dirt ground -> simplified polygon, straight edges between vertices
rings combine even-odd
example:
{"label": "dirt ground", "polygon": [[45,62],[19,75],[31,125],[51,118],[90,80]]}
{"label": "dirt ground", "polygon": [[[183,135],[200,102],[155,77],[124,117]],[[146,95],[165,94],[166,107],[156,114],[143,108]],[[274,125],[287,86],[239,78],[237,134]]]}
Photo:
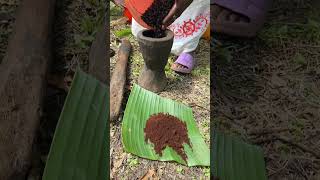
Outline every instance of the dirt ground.
{"label": "dirt ground", "polygon": [[[50,147],[52,139],[54,134],[55,128],[67,94],[68,87],[71,83],[73,73],[79,65],[84,71],[88,71],[88,56],[91,43],[94,39],[96,31],[104,16],[107,1],[103,0],[56,0],[53,45],[52,54],[54,55],[48,78],[43,107],[43,112],[39,131],[35,142],[32,166],[29,173],[28,178],[37,180],[41,179],[42,173]],[[9,38],[12,33],[12,28],[15,21],[15,16],[20,0],[0,0],[0,64],[4,56],[8,43]]]}
{"label": "dirt ground", "polygon": [[[166,68],[166,74],[169,79],[168,85],[164,91],[160,93],[161,96],[172,99],[190,106],[193,110],[195,119],[200,130],[208,146],[209,146],[210,137],[209,135],[210,129],[209,125],[210,119],[210,65],[209,61],[210,51],[209,49],[210,45],[208,41],[202,40],[201,41],[195,57],[198,61],[198,65],[192,75],[180,75],[173,72],[170,67],[176,57],[170,57],[169,62]],[[188,167],[172,162],[163,162],[153,161],[137,157],[128,153],[123,150],[123,146],[121,140],[121,125],[122,117],[120,117],[118,121],[111,124],[110,137],[110,145],[111,149],[110,153],[111,161],[111,178],[116,179],[139,179],[141,178],[150,171],[156,175],[159,179],[209,179],[209,168],[203,167]],[[127,89],[126,98],[129,96],[129,89],[133,83],[137,83],[137,79],[142,68],[143,64],[143,59],[136,40],[132,35],[127,36],[133,46],[133,51],[131,54],[129,65],[129,81]],[[129,29],[131,25],[117,24],[111,27],[111,42],[110,46],[116,53],[119,46],[120,38],[116,36],[117,32],[125,29]],[[111,11],[113,23],[120,18],[120,13],[115,10]],[[111,70],[117,59],[116,55],[110,58]],[[125,105],[124,103],[123,110]]]}
{"label": "dirt ground", "polygon": [[229,134],[238,135],[247,141],[262,147],[265,154],[267,173],[269,179],[320,179],[320,129],[320,60],[320,23],[319,2],[315,1],[292,0],[277,0],[268,15],[268,23],[255,39],[243,39],[227,37],[220,35],[216,35],[213,41],[211,75],[213,88],[211,94],[213,119],[211,121],[213,127],[220,129]]}

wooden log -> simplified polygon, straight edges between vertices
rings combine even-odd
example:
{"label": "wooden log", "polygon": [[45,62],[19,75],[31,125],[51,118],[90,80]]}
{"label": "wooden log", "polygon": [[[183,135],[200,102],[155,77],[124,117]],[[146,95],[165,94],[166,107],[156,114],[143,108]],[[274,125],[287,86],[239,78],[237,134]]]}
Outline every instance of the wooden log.
{"label": "wooden log", "polygon": [[126,77],[128,60],[129,58],[132,46],[128,40],[122,40],[122,43],[119,49],[118,54],[118,59],[116,64],[111,78],[110,87],[110,121],[116,121],[120,113],[122,101],[124,93],[124,89],[126,82]]}
{"label": "wooden log", "polygon": [[107,20],[109,19],[105,18],[103,26],[98,33],[97,32],[96,38],[92,44],[89,55],[89,73],[102,82],[108,85],[109,85],[110,80],[110,76],[109,69],[110,68],[109,57],[110,53],[109,52],[109,46],[107,46],[107,42],[109,42],[109,34],[108,36],[109,30],[109,24]]}
{"label": "wooden log", "polygon": [[51,43],[50,39],[52,30],[52,25],[54,13],[55,0],[24,0],[19,7],[13,34],[10,39],[6,54],[0,66],[0,159],[0,180],[18,180],[26,178],[26,174],[30,166],[30,162],[33,144],[36,132],[39,126],[39,122],[41,114],[42,93],[44,89],[45,77],[51,57]]}

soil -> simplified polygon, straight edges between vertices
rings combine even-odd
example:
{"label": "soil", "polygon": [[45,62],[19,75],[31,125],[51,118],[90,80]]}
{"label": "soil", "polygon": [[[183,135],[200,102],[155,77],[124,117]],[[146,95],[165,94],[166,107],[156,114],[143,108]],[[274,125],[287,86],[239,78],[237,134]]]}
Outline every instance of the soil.
{"label": "soil", "polygon": [[320,144],[319,122],[320,116],[320,93],[319,89],[320,81],[319,64],[320,52],[320,35],[319,6],[315,6],[310,0],[295,1],[287,0],[275,0],[273,8],[269,12],[266,24],[256,38],[250,39],[243,39],[214,34],[215,41],[211,56],[213,60],[211,68],[212,88],[211,94],[212,104],[212,117],[211,122],[213,126],[227,133],[240,137],[248,142],[262,147],[264,151],[268,179],[320,179],[320,158],[319,154]]}
{"label": "soil", "polygon": [[153,115],[149,118],[144,129],[146,143],[149,139],[153,143],[156,153],[162,156],[162,151],[168,146],[174,149],[182,158],[185,162],[188,159],[184,151],[183,143],[185,143],[191,146],[190,143],[187,130],[186,123],[175,117],[169,114],[159,113],[160,114]]}
{"label": "soil", "polygon": [[[20,179],[26,176],[31,165],[31,156],[33,149],[33,143],[38,129],[41,116],[41,108],[45,83],[44,82],[48,65],[51,61],[51,48],[50,44],[51,40],[51,32],[50,27],[52,26],[53,18],[54,0],[46,1],[42,1],[34,5],[35,1],[32,0],[27,2],[22,3],[19,11],[14,17],[18,17],[9,43],[6,50],[6,54],[3,59],[0,66],[0,79],[1,83],[0,92],[0,176],[0,180],[13,179]],[[38,12],[36,14],[31,12]]]}
{"label": "soil", "polygon": [[[72,80],[72,75],[79,66],[86,71],[88,70],[88,58],[91,42],[86,40],[96,36],[93,34],[89,34],[91,24],[88,23],[96,22],[100,16],[101,9],[107,9],[97,4],[93,6],[90,0],[82,1],[78,0],[74,1],[68,0],[56,0],[54,28],[52,46],[53,54],[50,72],[47,74],[48,82],[44,95],[43,105],[35,110],[41,111],[40,128],[37,133],[34,145],[32,159],[30,170],[28,179],[42,180],[42,174],[56,126],[69,88]],[[7,49],[9,37],[12,33],[13,25],[15,21],[15,15],[21,0],[10,0],[8,1],[0,1],[0,62],[0,66],[4,65],[4,55]],[[33,65],[24,73],[33,74],[42,73],[40,65]],[[17,113],[23,110],[21,106],[26,104],[20,100],[14,103],[12,109]],[[30,85],[33,89],[37,89],[33,82],[36,80],[33,76],[26,76],[22,74],[21,77],[28,77],[26,78],[18,78],[22,81],[23,79],[30,80]],[[23,96],[25,89],[19,88],[21,86],[14,86],[13,90],[10,90],[11,93],[17,92]],[[25,123],[27,116],[31,116],[31,111],[26,109],[26,115],[18,115],[26,117],[23,121],[15,123],[17,127]],[[19,128],[19,131],[12,131],[17,138],[19,133],[26,135],[25,130]],[[21,155],[24,144],[17,142],[18,147],[20,147]],[[33,98],[30,102],[36,103],[37,100]],[[56,83],[52,83],[50,79],[55,79]],[[18,63],[15,68],[21,67]],[[64,80],[69,84],[66,87]],[[99,27],[94,24],[93,28]],[[7,162],[17,162],[11,161],[7,160]],[[94,28],[94,31],[99,30]],[[19,161],[19,164],[24,163]],[[24,168],[25,165],[19,169]],[[2,115],[0,111],[0,116]]]}
{"label": "soil", "polygon": [[164,19],[167,15],[174,4],[174,0],[154,0],[154,1],[151,5],[145,12],[141,17],[144,22],[151,27],[153,27],[155,30],[154,38],[161,38],[165,36],[165,32],[161,27],[163,23],[162,23]]}

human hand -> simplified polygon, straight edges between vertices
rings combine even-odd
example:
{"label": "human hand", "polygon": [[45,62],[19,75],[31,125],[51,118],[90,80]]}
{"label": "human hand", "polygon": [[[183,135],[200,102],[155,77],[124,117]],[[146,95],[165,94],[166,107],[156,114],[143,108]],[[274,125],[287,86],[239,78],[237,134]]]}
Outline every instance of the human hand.
{"label": "human hand", "polygon": [[162,24],[162,29],[165,29],[175,21],[184,11],[192,2],[194,0],[175,0],[175,2],[173,6],[166,17],[164,19]]}

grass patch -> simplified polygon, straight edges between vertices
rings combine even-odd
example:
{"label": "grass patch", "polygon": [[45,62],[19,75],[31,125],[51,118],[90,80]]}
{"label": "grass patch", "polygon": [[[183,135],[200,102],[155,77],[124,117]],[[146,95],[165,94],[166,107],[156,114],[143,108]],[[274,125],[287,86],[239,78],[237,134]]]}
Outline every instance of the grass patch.
{"label": "grass patch", "polygon": [[204,76],[206,77],[210,76],[210,66],[208,63],[208,65],[196,67],[191,73],[193,76],[201,77]]}
{"label": "grass patch", "polygon": [[280,22],[279,24],[278,20],[274,20],[273,22],[270,22],[270,24],[262,29],[258,36],[263,40],[269,45],[275,45],[280,43],[284,41],[288,42],[293,39],[298,39],[302,41],[306,41],[312,43],[320,43],[320,13],[318,9],[318,7],[313,7],[312,5],[308,5],[308,10],[306,14],[306,18],[303,21],[291,23],[292,22]]}
{"label": "grass patch", "polygon": [[117,6],[112,2],[110,0],[110,20],[114,20],[118,18],[120,16],[122,16],[123,9],[121,7]]}
{"label": "grass patch", "polygon": [[287,42],[293,39],[298,39],[314,43],[320,43],[320,24],[319,22],[312,19],[307,19],[309,20],[305,23],[283,24],[275,24],[270,26],[263,29],[259,35],[259,37],[269,45],[274,45],[282,42],[285,41]]}
{"label": "grass patch", "polygon": [[78,48],[84,49],[89,47],[95,38],[95,36],[98,30],[99,30],[103,23],[104,18],[106,13],[107,5],[108,4],[101,0],[86,0],[88,8],[87,8],[90,12],[85,15],[82,19],[80,23],[80,33],[74,35],[74,46]]}
{"label": "grass patch", "polygon": [[131,68],[133,69],[131,69],[134,80],[135,79],[139,77],[140,71],[141,71],[144,64],[143,58],[141,53],[139,52],[134,52],[133,54],[132,52],[131,59]]}
{"label": "grass patch", "polygon": [[307,61],[305,57],[301,53],[297,52],[294,56],[293,59],[292,59],[295,64],[300,65],[306,65],[307,63]]}
{"label": "grass patch", "polygon": [[138,165],[139,163],[138,158],[134,157],[130,155],[128,158],[128,163],[130,167],[134,167]]}
{"label": "grass patch", "polygon": [[168,59],[168,62],[165,67],[165,71],[167,78],[168,78],[173,81],[182,81],[183,79],[183,77],[172,70],[171,67],[174,62],[176,58],[174,55],[170,55]]}
{"label": "grass patch", "polygon": [[220,46],[216,47],[216,48],[214,52],[214,56],[217,57],[214,59],[218,62],[217,63],[221,64],[225,64],[225,65],[230,63],[232,61],[233,57],[232,52],[229,47]]}
{"label": "grass patch", "polygon": [[132,36],[132,33],[131,28],[126,28],[124,29],[120,29],[122,30],[115,31],[115,35],[119,38],[127,37],[128,36]]}
{"label": "grass patch", "polygon": [[178,166],[180,167],[177,167],[176,172],[179,174],[183,174],[183,170],[184,171],[182,167]]}
{"label": "grass patch", "polygon": [[203,168],[203,170],[202,170],[205,176],[206,177],[210,177],[210,168]]}

